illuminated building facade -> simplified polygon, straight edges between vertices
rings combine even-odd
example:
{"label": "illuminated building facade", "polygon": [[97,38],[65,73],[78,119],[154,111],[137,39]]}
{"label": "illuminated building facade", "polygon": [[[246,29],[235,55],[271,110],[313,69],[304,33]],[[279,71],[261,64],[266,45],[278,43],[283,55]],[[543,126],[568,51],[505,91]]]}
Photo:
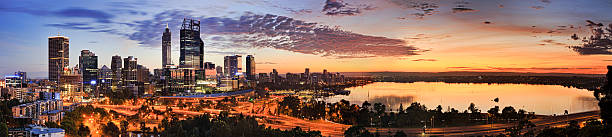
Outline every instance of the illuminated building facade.
{"label": "illuminated building facade", "polygon": [[242,67],[241,63],[242,57],[241,55],[235,55],[233,56],[225,56],[224,59],[224,72],[226,77],[237,79],[242,75]]}
{"label": "illuminated building facade", "polygon": [[246,60],[246,79],[249,80],[255,80],[256,76],[256,67],[255,69],[256,65],[255,60],[253,55],[247,55]]}
{"label": "illuminated building facade", "polygon": [[113,56],[112,55],[111,64],[112,77],[111,86],[111,90],[114,91],[118,90],[121,87],[122,83],[122,60],[121,56],[117,55]]}
{"label": "illuminated building facade", "polygon": [[205,75],[203,70],[204,62],[204,44],[200,36],[200,20],[184,19],[182,25],[180,32],[180,59],[179,67],[184,73],[184,87],[189,91],[195,90],[196,82],[199,80],[204,80]]}
{"label": "illuminated building facade", "polygon": [[82,50],[80,55],[79,58],[79,66],[81,71],[84,90],[86,92],[90,92],[94,91],[96,86],[99,82],[98,81],[98,56],[97,56],[92,52],[88,50]]}
{"label": "illuminated building facade", "polygon": [[132,56],[128,56],[127,58],[124,58],[123,63],[122,74],[121,79],[122,77],[122,83],[123,89],[133,93],[133,95],[138,95],[137,74],[138,76],[137,69],[138,69],[137,59]]}
{"label": "illuminated building facade", "polygon": [[56,36],[52,37],[48,37],[48,76],[49,80],[55,82],[59,81],[62,72],[65,67],[68,67],[69,63],[69,39],[68,37],[60,36]]}
{"label": "illuminated building facade", "polygon": [[166,67],[167,65],[172,64],[171,51],[171,33],[169,28],[168,25],[167,25],[164,32],[163,31],[162,40],[162,67]]}

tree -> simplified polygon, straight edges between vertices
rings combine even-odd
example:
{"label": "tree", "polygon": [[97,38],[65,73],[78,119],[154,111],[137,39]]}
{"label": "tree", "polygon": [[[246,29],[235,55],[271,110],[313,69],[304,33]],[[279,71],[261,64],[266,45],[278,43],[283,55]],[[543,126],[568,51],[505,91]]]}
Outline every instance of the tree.
{"label": "tree", "polygon": [[85,126],[82,124],[81,124],[78,129],[77,134],[79,137],[86,137],[90,135],[90,131],[89,127]]}
{"label": "tree", "polygon": [[511,106],[507,106],[509,107],[505,107],[502,111],[502,114],[501,114],[503,118],[507,119],[505,120],[515,119],[517,114],[516,110]]}
{"label": "tree", "polygon": [[499,114],[499,110],[500,110],[499,106],[496,106],[487,111],[489,114],[494,115],[494,116]]}
{"label": "tree", "polygon": [[9,136],[8,135],[8,128],[5,122],[1,122],[0,125],[0,136],[5,137]]}
{"label": "tree", "polygon": [[122,133],[126,133],[128,129],[129,123],[128,121],[124,120],[123,121],[122,120],[120,124],[121,130]]}
{"label": "tree", "polygon": [[[612,125],[612,66],[607,66],[608,71],[606,75],[607,79],[607,81],[608,82],[604,83],[604,86],[594,91],[594,95],[599,102],[598,104],[600,108],[600,116],[603,120],[603,125],[608,126]],[[612,29],[612,25],[610,25],[610,29]]]}
{"label": "tree", "polygon": [[470,107],[469,105],[468,109],[472,114],[476,113],[480,113],[479,109],[476,107],[474,103],[470,103]]}
{"label": "tree", "polygon": [[402,131],[397,131],[394,136],[395,137],[408,137],[407,134],[406,134]]}
{"label": "tree", "polygon": [[363,127],[359,126],[352,126],[344,132],[345,137],[372,137],[375,136],[368,131],[368,130]]}
{"label": "tree", "polygon": [[145,122],[141,122],[140,124],[140,128],[141,132],[145,133],[143,132],[149,132],[150,128],[148,127],[146,127],[146,123]]}
{"label": "tree", "polygon": [[120,129],[112,122],[110,121],[105,125],[103,125],[103,129],[102,130],[103,134],[109,136],[114,137],[118,137],[120,133]]}
{"label": "tree", "polygon": [[56,122],[48,121],[44,123],[45,126],[51,128],[60,128],[60,124],[59,126]]}
{"label": "tree", "polygon": [[438,105],[435,110],[437,113],[441,114],[443,109],[441,105]]}

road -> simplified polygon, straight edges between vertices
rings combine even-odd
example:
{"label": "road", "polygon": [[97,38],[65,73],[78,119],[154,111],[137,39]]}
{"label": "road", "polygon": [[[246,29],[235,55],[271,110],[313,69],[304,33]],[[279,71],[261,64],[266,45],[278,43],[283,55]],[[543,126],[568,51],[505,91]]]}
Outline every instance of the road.
{"label": "road", "polygon": [[[323,136],[343,136],[344,130],[348,129],[350,125],[339,124],[323,120],[306,120],[283,115],[276,115],[271,113],[275,107],[270,105],[275,105],[275,103],[271,103],[274,99],[267,101],[257,101],[257,103],[240,103],[237,107],[233,107],[234,111],[230,111],[230,114],[236,115],[241,114],[255,117],[260,123],[270,127],[285,130],[290,130],[298,126],[305,130],[321,131]],[[126,105],[113,105],[91,104],[95,107],[103,108],[108,110],[112,110],[125,115],[135,115],[140,106]],[[205,109],[200,112],[190,111],[186,109],[181,109],[178,107],[171,107],[173,112],[185,117],[199,115],[208,113],[213,115],[219,114],[222,110],[212,109]],[[166,106],[150,106],[155,108],[156,110],[165,111]],[[147,127],[155,126],[159,121],[152,123],[147,123]],[[258,113],[250,113],[252,109],[258,111]]]}
{"label": "road", "polygon": [[[402,131],[407,134],[412,136],[416,135],[433,136],[471,136],[494,135],[504,133],[506,128],[514,126],[514,124],[490,124],[486,125],[479,125],[471,126],[453,127],[443,128],[439,127],[427,129],[424,135],[422,128],[367,128],[371,132],[378,132],[382,135],[386,135],[390,131],[393,133],[397,131]],[[591,119],[595,119],[599,118],[599,111],[588,111],[590,112],[585,112],[566,115],[562,115],[554,117],[552,116],[538,116],[538,118],[529,120],[536,125],[535,130],[542,130],[548,127],[554,127],[565,126],[568,122],[573,120],[580,121],[585,121]]]}
{"label": "road", "polygon": [[[321,131],[323,136],[343,136],[344,131],[351,126],[323,120],[306,120],[289,116],[272,114],[276,107],[274,101],[280,98],[274,98],[266,101],[254,101],[256,103],[240,102],[238,106],[231,109],[230,114],[236,115],[241,114],[255,117],[259,122],[267,127],[277,128],[285,130],[289,130],[298,126],[305,130],[312,130]],[[506,128],[514,126],[514,124],[489,124],[487,125],[480,125],[442,128],[442,127],[431,128],[427,129],[424,135],[422,128],[367,128],[371,132],[378,132],[383,135],[387,134],[390,130],[392,134],[397,131],[401,131],[412,136],[419,135],[432,136],[468,136],[491,135],[496,135],[504,132]],[[586,112],[552,117],[554,116],[539,116],[535,119],[530,120],[536,125],[535,130],[541,130],[547,127],[564,126],[571,120],[584,121],[598,118],[599,111]],[[104,108],[110,110],[114,110],[122,114],[129,115],[134,115],[140,106],[126,105],[110,105],[92,104],[96,107]],[[214,115],[219,114],[222,110],[212,109],[205,109],[199,112],[182,109],[176,107],[172,107],[173,112],[181,115],[185,117],[209,113]],[[165,111],[166,106],[151,106],[158,110]],[[154,127],[160,121],[157,121],[149,124]],[[254,111],[256,113],[250,113]]]}

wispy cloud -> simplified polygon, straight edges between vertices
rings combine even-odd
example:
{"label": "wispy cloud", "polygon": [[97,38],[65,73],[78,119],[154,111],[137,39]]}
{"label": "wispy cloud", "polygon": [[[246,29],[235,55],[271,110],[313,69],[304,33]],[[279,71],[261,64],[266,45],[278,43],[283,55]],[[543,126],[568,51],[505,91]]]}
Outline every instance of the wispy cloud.
{"label": "wispy cloud", "polygon": [[545,70],[553,71],[556,70],[587,70],[596,69],[598,68],[582,67],[537,67],[487,67],[483,68],[475,67],[447,67],[447,69],[451,69],[468,70],[472,70],[495,71],[526,71]]}
{"label": "wispy cloud", "polygon": [[430,61],[428,62],[434,61],[438,61],[435,59],[415,59],[411,61]]}
{"label": "wispy cloud", "polygon": [[256,62],[256,64],[270,65],[273,65],[278,63],[270,62]]}
{"label": "wispy cloud", "polygon": [[542,43],[538,44],[541,45],[555,45],[562,46],[566,46],[567,44],[555,41],[556,40],[549,39],[545,39],[547,40],[541,40]]}
{"label": "wispy cloud", "polygon": [[472,12],[476,12],[479,11],[472,8],[467,7],[470,3],[471,2],[463,1],[459,1],[454,3],[457,5],[453,8],[452,9],[452,13],[463,13]]}
{"label": "wispy cloud", "polygon": [[[438,12],[437,9],[439,7],[437,3],[433,1],[429,0],[389,0],[390,2],[399,6],[403,8],[416,10],[416,12],[410,14],[416,17],[417,19],[421,19],[425,17],[426,16],[432,15]],[[399,19],[403,19],[405,18],[401,18]]]}
{"label": "wispy cloud", "polygon": [[541,6],[532,6],[530,7],[537,10],[542,9],[546,7]]}
{"label": "wispy cloud", "polygon": [[61,17],[72,18],[86,18],[94,20],[99,23],[112,23],[111,19],[115,17],[115,16],[109,13],[99,10],[89,9],[77,7],[71,7],[58,10],[35,9],[28,7],[2,7],[4,8],[0,8],[0,11],[5,12],[15,12],[24,13],[37,16]]}
{"label": "wispy cloud", "polygon": [[[371,36],[345,31],[325,25],[298,20],[289,17],[273,15],[269,14],[261,15],[250,13],[246,13],[238,18],[216,17],[193,17],[201,20],[201,31],[209,36],[211,41],[205,41],[207,46],[216,45],[222,45],[226,48],[272,48],[300,53],[334,57],[341,58],[357,58],[381,56],[406,56],[417,55],[424,51],[412,46],[407,45],[404,40],[377,36]],[[161,33],[158,29],[163,27],[166,22],[170,22],[170,26],[178,26],[184,16],[193,16],[191,11],[177,10],[170,10],[155,15],[153,19],[133,22],[136,32],[129,35],[132,40],[140,41],[143,44],[158,45]]]}
{"label": "wispy cloud", "polygon": [[88,9],[75,7],[70,7],[72,8],[68,8],[53,12],[52,16],[53,15],[61,17],[67,17],[86,18],[90,18],[96,20],[101,23],[110,23],[112,18],[116,17],[115,16],[111,14],[107,13],[103,11],[97,10]]}
{"label": "wispy cloud", "polygon": [[244,55],[248,53],[243,52],[237,52],[221,51],[205,51],[206,53],[217,54],[230,56],[233,55]]}
{"label": "wispy cloud", "polygon": [[[592,33],[590,37],[586,37],[582,40],[583,44],[575,46],[570,46],[568,47],[582,55],[598,55],[596,54],[604,55],[612,55],[612,22],[606,29],[602,23],[596,23],[590,20],[586,20],[587,24],[586,26],[590,29],[591,33]],[[575,34],[570,37],[575,40],[579,40],[579,37]]]}
{"label": "wispy cloud", "polygon": [[349,16],[353,15],[357,15],[362,13],[362,10],[372,10],[376,8],[374,6],[362,4],[360,5],[354,5],[347,3],[346,3],[341,0],[326,0],[325,4],[323,7],[322,12],[326,15],[349,15]]}

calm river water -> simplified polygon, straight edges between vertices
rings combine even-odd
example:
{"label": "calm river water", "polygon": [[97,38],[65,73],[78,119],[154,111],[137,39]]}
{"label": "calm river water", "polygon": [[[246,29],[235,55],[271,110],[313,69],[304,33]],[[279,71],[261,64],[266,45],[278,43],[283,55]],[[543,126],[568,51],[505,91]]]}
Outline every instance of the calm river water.
{"label": "calm river water", "polygon": [[[378,82],[359,87],[355,87],[346,89],[351,91],[350,95],[340,95],[322,98],[320,99],[329,102],[336,102],[342,99],[348,100],[352,103],[361,105],[366,100],[372,104],[377,103],[382,103],[396,110],[402,103],[405,109],[412,102],[418,102],[426,105],[428,109],[432,109],[441,104],[445,111],[450,107],[461,111],[466,110],[471,102],[475,104],[482,112],[485,112],[495,105],[500,106],[501,109],[506,106],[512,106],[516,109],[524,109],[530,112],[534,112],[547,115],[558,114],[563,114],[566,109],[571,113],[582,112],[594,110],[598,110],[597,102],[591,91],[554,85],[505,84],[454,84],[439,82],[394,83],[390,82]],[[499,98],[499,102],[491,101],[497,97]]]}

